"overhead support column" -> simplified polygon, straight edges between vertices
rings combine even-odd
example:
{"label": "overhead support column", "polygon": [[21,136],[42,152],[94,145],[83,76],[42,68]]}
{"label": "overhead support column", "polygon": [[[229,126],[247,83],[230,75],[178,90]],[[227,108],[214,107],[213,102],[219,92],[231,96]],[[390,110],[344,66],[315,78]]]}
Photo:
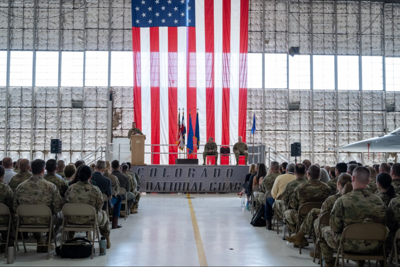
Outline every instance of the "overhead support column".
{"label": "overhead support column", "polygon": [[[286,60],[287,80],[287,88],[288,92],[287,105],[288,116],[287,125],[287,138],[288,150],[289,152],[287,156],[289,156],[286,158],[290,159],[290,154],[291,156],[290,149],[290,134],[289,136],[290,128],[290,111],[289,107],[290,101],[289,79],[290,79],[289,74],[289,25],[290,5],[290,0],[287,3],[287,12],[286,31],[286,42],[287,46],[286,51],[287,51],[286,56],[287,56]],[[275,140],[276,138],[276,132],[275,134]]]}
{"label": "overhead support column", "polygon": [[[361,17],[362,15],[361,0],[359,0],[358,4],[359,18],[359,61],[358,59],[359,67],[359,81],[360,101],[360,125],[361,137],[360,139],[362,140],[364,135],[363,132],[363,90],[362,71],[362,22]],[[364,157],[362,152],[361,154],[361,159],[363,165],[364,163]]]}
{"label": "overhead support column", "polygon": [[62,40],[62,0],[60,0],[59,7],[59,40],[58,54],[59,52],[58,59],[58,82],[57,103],[57,120],[56,139],[60,139],[61,134],[60,133],[60,114],[61,94],[61,75],[62,69],[61,71],[62,65],[62,44],[61,46]]}
{"label": "overhead support column", "polygon": [[336,163],[340,162],[339,161],[339,151],[338,153],[339,145],[339,110],[339,103],[338,82],[338,36],[337,34],[338,30],[337,9],[337,0],[334,3],[334,9],[335,19],[334,23],[335,31],[335,44],[334,65],[334,81],[335,85],[336,101],[336,149]]}
{"label": "overhead support column", "polygon": [[11,37],[11,0],[9,0],[8,3],[8,18],[7,39],[7,59],[6,80],[6,86],[5,117],[5,125],[4,146],[4,157],[7,157],[7,153],[8,133],[8,115],[9,97],[10,77],[10,59],[11,53],[10,55]]}
{"label": "overhead support column", "polygon": [[32,90],[31,95],[32,99],[31,112],[31,129],[30,134],[31,132],[30,141],[30,160],[33,160],[33,152],[34,132],[34,125],[35,117],[34,119],[35,101],[35,96],[36,76],[36,46],[37,18],[37,0],[34,0],[34,6],[33,27],[33,51],[32,72]]}
{"label": "overhead support column", "polygon": [[265,123],[266,119],[265,114],[265,96],[266,98],[265,89],[265,35],[266,37],[265,30],[265,1],[263,1],[262,9],[263,7],[262,15],[263,19],[262,28],[263,26],[262,35],[262,91],[262,140],[262,144],[265,144]]}
{"label": "overhead support column", "polygon": [[112,19],[111,21],[112,13],[112,1],[109,1],[109,23],[108,50],[108,87],[107,85],[108,91],[107,112],[107,132],[106,145],[106,149],[105,156],[106,160],[110,161],[110,144],[112,141],[112,102],[111,81],[111,59],[112,61],[111,54],[111,27]]}
{"label": "overhead support column", "polygon": [[311,142],[312,154],[311,156],[312,160],[310,160],[314,163],[315,162],[315,158],[314,151],[315,151],[314,146],[314,99],[314,94],[313,73],[313,0],[310,0],[310,8],[311,12],[310,17],[310,40],[311,44],[310,51],[310,80],[311,100],[311,137],[312,135]]}
{"label": "overhead support column", "polygon": [[82,136],[81,143],[81,158],[83,158],[83,150],[84,130],[84,114],[85,108],[84,110],[85,105],[84,98],[84,89],[86,85],[85,81],[86,79],[86,60],[87,40],[87,35],[86,31],[87,31],[86,27],[87,23],[87,0],[84,0],[84,40],[83,69],[83,80],[82,97],[83,103],[82,107],[81,120],[81,132]]}
{"label": "overhead support column", "polygon": [[384,131],[386,135],[388,132],[387,127],[388,129],[387,118],[386,99],[387,99],[386,82],[386,62],[385,58],[386,56],[385,37],[385,2],[382,2],[382,13],[381,11],[382,17],[382,28],[381,26],[382,32],[382,40],[381,38],[382,45],[381,43],[382,49],[382,68],[383,96],[384,120],[385,118],[384,125]]}

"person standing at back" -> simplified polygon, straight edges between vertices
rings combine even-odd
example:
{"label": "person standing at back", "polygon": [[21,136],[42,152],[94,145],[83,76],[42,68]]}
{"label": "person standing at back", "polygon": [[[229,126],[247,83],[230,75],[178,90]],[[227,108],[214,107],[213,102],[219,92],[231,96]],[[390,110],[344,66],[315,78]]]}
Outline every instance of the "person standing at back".
{"label": "person standing at back", "polygon": [[[31,164],[32,176],[27,180],[19,185],[16,189],[14,197],[13,208],[16,211],[19,205],[26,204],[40,204],[48,206],[52,212],[53,216],[53,221],[55,225],[59,225],[61,221],[58,216],[58,214],[61,210],[64,203],[64,199],[60,195],[59,191],[56,185],[43,179],[45,168],[45,161],[36,158]],[[44,218],[22,218],[23,224],[44,224],[48,223],[48,220]],[[34,237],[39,245],[43,243],[40,233],[34,233]],[[47,252],[47,247],[41,247],[37,246],[37,252]]]}
{"label": "person standing at back", "polygon": [[[355,223],[384,223],[386,215],[386,207],[380,198],[370,192],[366,189],[370,175],[369,169],[365,167],[357,167],[353,172],[352,179],[353,191],[339,198],[335,203],[331,212],[330,221],[330,226],[322,227],[322,237],[320,245],[322,255],[325,260],[325,266],[329,267],[334,265],[335,258],[333,256],[334,251],[337,247],[344,229],[348,226]],[[344,251],[348,251],[352,253],[363,254],[375,253],[382,245],[377,242],[368,240],[355,242],[351,240],[345,240],[344,245]],[[358,261],[356,266],[363,266],[365,261]]]}

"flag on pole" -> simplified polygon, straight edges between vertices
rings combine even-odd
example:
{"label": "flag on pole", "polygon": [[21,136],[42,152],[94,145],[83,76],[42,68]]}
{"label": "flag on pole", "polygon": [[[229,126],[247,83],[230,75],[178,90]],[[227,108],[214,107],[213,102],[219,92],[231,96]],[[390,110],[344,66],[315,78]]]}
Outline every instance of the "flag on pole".
{"label": "flag on pole", "polygon": [[255,113],[253,116],[253,123],[251,131],[252,134],[254,135],[256,131],[256,124]]}
{"label": "flag on pole", "polygon": [[[133,67],[133,94],[134,120],[143,133],[147,134],[146,145],[152,144],[153,150],[162,154],[154,154],[153,164],[166,164],[175,155],[166,153],[173,151],[166,146],[159,146],[159,144],[175,144],[177,135],[176,118],[178,107],[189,111],[194,120],[197,109],[202,119],[199,133],[205,141],[208,137],[214,137],[216,144],[236,144],[238,135],[243,137],[243,142],[246,142],[247,78],[248,69],[247,65],[249,16],[249,0],[131,0]],[[146,152],[150,152],[152,147],[146,146]]]}
{"label": "flag on pole", "polygon": [[189,130],[188,139],[187,148],[189,151],[189,155],[191,155],[194,151],[193,152],[194,148],[193,139],[194,135],[193,131],[192,124],[191,114],[189,114]]}
{"label": "flag on pole", "polygon": [[[179,131],[177,145],[178,143],[178,148],[182,151],[184,149],[185,145],[185,138],[186,130],[184,117],[184,113],[183,111],[182,117],[182,121],[181,122],[179,117],[178,119],[179,121]],[[179,115],[180,117],[180,114]]]}
{"label": "flag on pole", "polygon": [[199,115],[197,111],[196,118],[196,123],[195,134],[197,145],[196,143],[197,147],[197,150],[199,150],[200,144],[200,136],[199,121]]}

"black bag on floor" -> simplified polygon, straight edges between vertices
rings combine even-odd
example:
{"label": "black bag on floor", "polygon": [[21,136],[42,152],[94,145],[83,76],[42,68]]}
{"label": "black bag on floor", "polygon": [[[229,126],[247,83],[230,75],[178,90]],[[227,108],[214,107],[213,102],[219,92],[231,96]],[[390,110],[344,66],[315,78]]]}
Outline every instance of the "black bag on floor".
{"label": "black bag on floor", "polygon": [[260,205],[259,209],[257,211],[254,215],[250,223],[252,225],[255,227],[265,227],[266,225],[265,212],[265,205]]}
{"label": "black bag on floor", "polygon": [[[92,249],[93,245],[92,242],[85,238],[79,237],[72,239],[64,242],[64,243],[61,250],[59,245],[56,249],[56,253],[59,257],[64,258],[85,258],[90,257],[92,253]],[[75,243],[76,244],[71,244],[71,243]]]}

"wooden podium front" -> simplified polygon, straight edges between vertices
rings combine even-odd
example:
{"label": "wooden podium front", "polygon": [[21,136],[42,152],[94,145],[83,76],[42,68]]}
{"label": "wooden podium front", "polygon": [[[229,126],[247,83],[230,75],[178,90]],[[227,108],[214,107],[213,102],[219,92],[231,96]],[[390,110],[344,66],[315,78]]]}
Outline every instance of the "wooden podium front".
{"label": "wooden podium front", "polygon": [[145,145],[145,140],[146,136],[144,135],[131,135],[131,164],[134,165],[145,165],[144,161]]}

